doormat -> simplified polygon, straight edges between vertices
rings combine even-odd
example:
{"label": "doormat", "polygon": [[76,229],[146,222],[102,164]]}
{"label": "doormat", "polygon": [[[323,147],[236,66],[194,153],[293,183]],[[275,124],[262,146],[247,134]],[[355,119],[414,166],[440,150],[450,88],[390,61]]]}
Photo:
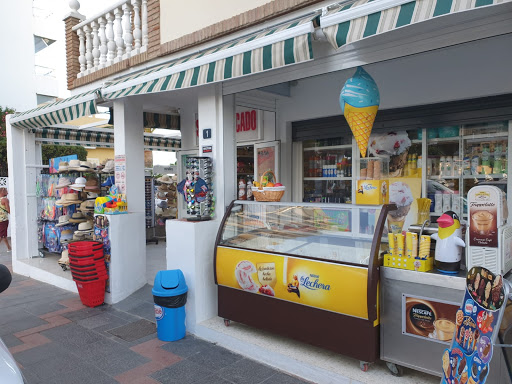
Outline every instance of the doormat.
{"label": "doormat", "polygon": [[144,319],[116,328],[107,331],[110,333],[126,341],[131,342],[152,334],[156,332],[156,326],[154,323]]}

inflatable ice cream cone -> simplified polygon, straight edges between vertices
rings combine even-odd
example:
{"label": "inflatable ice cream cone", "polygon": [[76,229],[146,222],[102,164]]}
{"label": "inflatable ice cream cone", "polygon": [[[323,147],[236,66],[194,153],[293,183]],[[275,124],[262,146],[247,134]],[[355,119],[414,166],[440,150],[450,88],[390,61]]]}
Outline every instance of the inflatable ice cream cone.
{"label": "inflatable ice cream cone", "polygon": [[366,153],[374,121],[378,110],[378,106],[374,106],[361,108],[355,108],[348,104],[345,105],[344,115],[350,127],[355,138],[362,157],[366,157]]}
{"label": "inflatable ice cream cone", "polygon": [[371,132],[380,103],[380,97],[377,85],[371,76],[363,69],[363,68],[359,67],[353,77],[347,80],[342,89],[340,95],[340,106],[356,140],[362,157],[366,157],[369,140]]}

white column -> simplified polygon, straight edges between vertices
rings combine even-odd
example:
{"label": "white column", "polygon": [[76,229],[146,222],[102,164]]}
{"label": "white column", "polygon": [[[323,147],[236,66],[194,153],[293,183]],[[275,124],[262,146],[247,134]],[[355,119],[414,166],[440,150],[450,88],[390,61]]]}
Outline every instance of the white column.
{"label": "white column", "polygon": [[133,36],[131,18],[130,13],[131,7],[128,1],[122,6],[123,10],[123,18],[122,16],[123,24],[123,37],[125,44],[125,58],[129,58],[131,56],[131,52],[133,48]]}
{"label": "white column", "polygon": [[134,25],[133,33],[134,43],[134,54],[138,54],[140,52],[142,35],[141,28],[140,4],[140,0],[132,0]]}
{"label": "white column", "polygon": [[115,40],[117,48],[117,55],[114,61],[116,63],[122,60],[122,56],[124,52],[124,42],[122,34],[123,34],[122,17],[122,9],[119,7],[114,10],[115,18],[114,26],[115,36]]}
{"label": "white column", "polygon": [[114,18],[115,20],[114,13],[110,12],[106,14],[107,24],[106,28],[107,46],[108,51],[107,54],[107,66],[112,65],[116,56],[116,43],[114,37]]}
{"label": "white column", "polygon": [[142,0],[142,7],[141,5],[142,15],[142,51],[146,51],[148,44],[148,21],[147,0]]}
{"label": "white column", "polygon": [[93,21],[91,24],[92,30],[92,36],[93,50],[92,48],[93,62],[94,70],[96,70],[99,65],[100,61],[100,41],[98,31],[99,25],[97,21]]}
{"label": "white column", "polygon": [[80,53],[79,58],[80,68],[80,72],[77,77],[81,77],[83,73],[86,69],[86,64],[85,51],[86,53],[85,44],[85,36],[84,32],[82,28],[77,29],[77,34],[79,38],[79,51]]}
{"label": "white column", "polygon": [[138,101],[128,98],[124,100],[114,102],[114,134],[116,138],[114,145],[115,155],[126,155],[126,186],[129,212],[138,212],[145,213],[144,166],[144,152],[143,119],[142,104]]}
{"label": "white column", "polygon": [[106,26],[106,20],[103,16],[98,19],[99,24],[99,28],[100,50],[100,59],[99,68],[103,68],[106,66],[108,49],[107,47]]}
{"label": "white column", "polygon": [[115,303],[121,301],[140,288],[146,283],[145,219],[144,161],[143,128],[143,114],[141,101],[128,98],[120,101],[114,101],[114,119],[116,123],[114,127],[114,134],[116,138],[114,145],[115,155],[126,155],[126,191],[128,206],[128,214],[111,216],[110,221],[111,255],[110,274],[111,293],[105,297],[108,303]]}
{"label": "white column", "polygon": [[10,214],[11,240],[12,250],[12,262],[14,271],[17,272],[17,260],[27,259],[29,254],[28,249],[27,214],[27,202],[25,185],[26,181],[25,154],[25,145],[24,130],[10,126],[11,115],[6,117],[7,162],[8,160],[9,184],[8,188],[11,212]]}
{"label": "white column", "polygon": [[85,25],[83,28],[85,32],[86,38],[86,52],[85,56],[86,60],[87,74],[90,73],[90,72],[93,67],[92,43],[91,28],[89,25]]}
{"label": "white column", "polygon": [[[27,244],[28,257],[34,257],[38,256],[38,238],[37,219],[38,213],[36,191],[37,173],[39,169],[32,167],[25,169],[25,185],[27,210],[26,213],[28,239]],[[39,164],[40,160],[37,158],[37,154],[35,138],[35,134],[30,133],[28,130],[24,130],[25,154],[24,164]]]}

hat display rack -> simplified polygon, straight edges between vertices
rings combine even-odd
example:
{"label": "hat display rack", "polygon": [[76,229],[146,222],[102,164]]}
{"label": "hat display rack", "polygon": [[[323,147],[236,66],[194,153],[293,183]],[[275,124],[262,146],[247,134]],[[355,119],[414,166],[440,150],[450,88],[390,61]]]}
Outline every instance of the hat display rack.
{"label": "hat display rack", "polygon": [[39,257],[45,257],[51,254],[60,254],[59,265],[66,271],[69,267],[69,259],[67,255],[67,250],[70,243],[83,240],[91,240],[93,236],[93,229],[94,199],[106,193],[114,183],[113,177],[114,167],[114,160],[107,159],[97,166],[88,161],[72,160],[68,162],[59,162],[59,174],[41,174],[37,176],[36,195],[38,202],[38,227]]}
{"label": "hat display rack", "polygon": [[191,216],[186,219],[192,221],[202,221],[209,220],[214,216],[215,200],[213,192],[213,163],[211,157],[188,157],[186,161],[186,178],[179,183],[177,187],[178,193],[181,193],[187,204],[187,214]]}
{"label": "hat display rack", "polygon": [[153,200],[155,205],[156,224],[161,226],[165,225],[165,221],[168,219],[172,219],[177,217],[177,175],[163,175],[155,179],[154,198]]}

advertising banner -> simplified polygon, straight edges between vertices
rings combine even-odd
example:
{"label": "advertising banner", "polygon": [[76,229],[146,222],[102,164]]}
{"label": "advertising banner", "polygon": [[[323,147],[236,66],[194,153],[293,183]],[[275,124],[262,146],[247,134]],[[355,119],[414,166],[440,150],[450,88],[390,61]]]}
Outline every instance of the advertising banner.
{"label": "advertising banner", "polygon": [[223,286],[243,290],[249,293],[263,295],[316,308],[367,319],[367,280],[368,270],[364,267],[357,267],[277,255],[228,248],[218,247],[216,267],[217,283]]}
{"label": "advertising banner", "polygon": [[[257,165],[258,173],[255,180],[260,181],[262,175],[266,172],[270,170],[276,173],[276,151],[274,146],[267,146],[269,147],[257,148]],[[276,180],[273,181],[275,184]]]}
{"label": "advertising banner", "polygon": [[49,159],[49,173],[58,173],[59,171],[59,166],[60,162],[68,162],[71,160],[77,160],[78,156],[76,154],[54,158]]}
{"label": "advertising banner", "polygon": [[445,350],[441,359],[443,373],[442,384],[463,383],[473,383],[484,384],[488,378],[490,363],[493,353],[493,342],[495,333],[500,331],[498,321],[500,308],[502,308],[505,298],[502,275],[495,275],[483,267],[473,267],[467,274],[465,295],[461,307],[457,310],[455,318],[455,330],[450,349]]}
{"label": "advertising banner", "polygon": [[402,298],[402,333],[412,336],[424,338],[449,344],[453,336],[455,325],[454,319],[459,308],[459,304],[452,303],[426,298],[409,296],[403,293]]}

